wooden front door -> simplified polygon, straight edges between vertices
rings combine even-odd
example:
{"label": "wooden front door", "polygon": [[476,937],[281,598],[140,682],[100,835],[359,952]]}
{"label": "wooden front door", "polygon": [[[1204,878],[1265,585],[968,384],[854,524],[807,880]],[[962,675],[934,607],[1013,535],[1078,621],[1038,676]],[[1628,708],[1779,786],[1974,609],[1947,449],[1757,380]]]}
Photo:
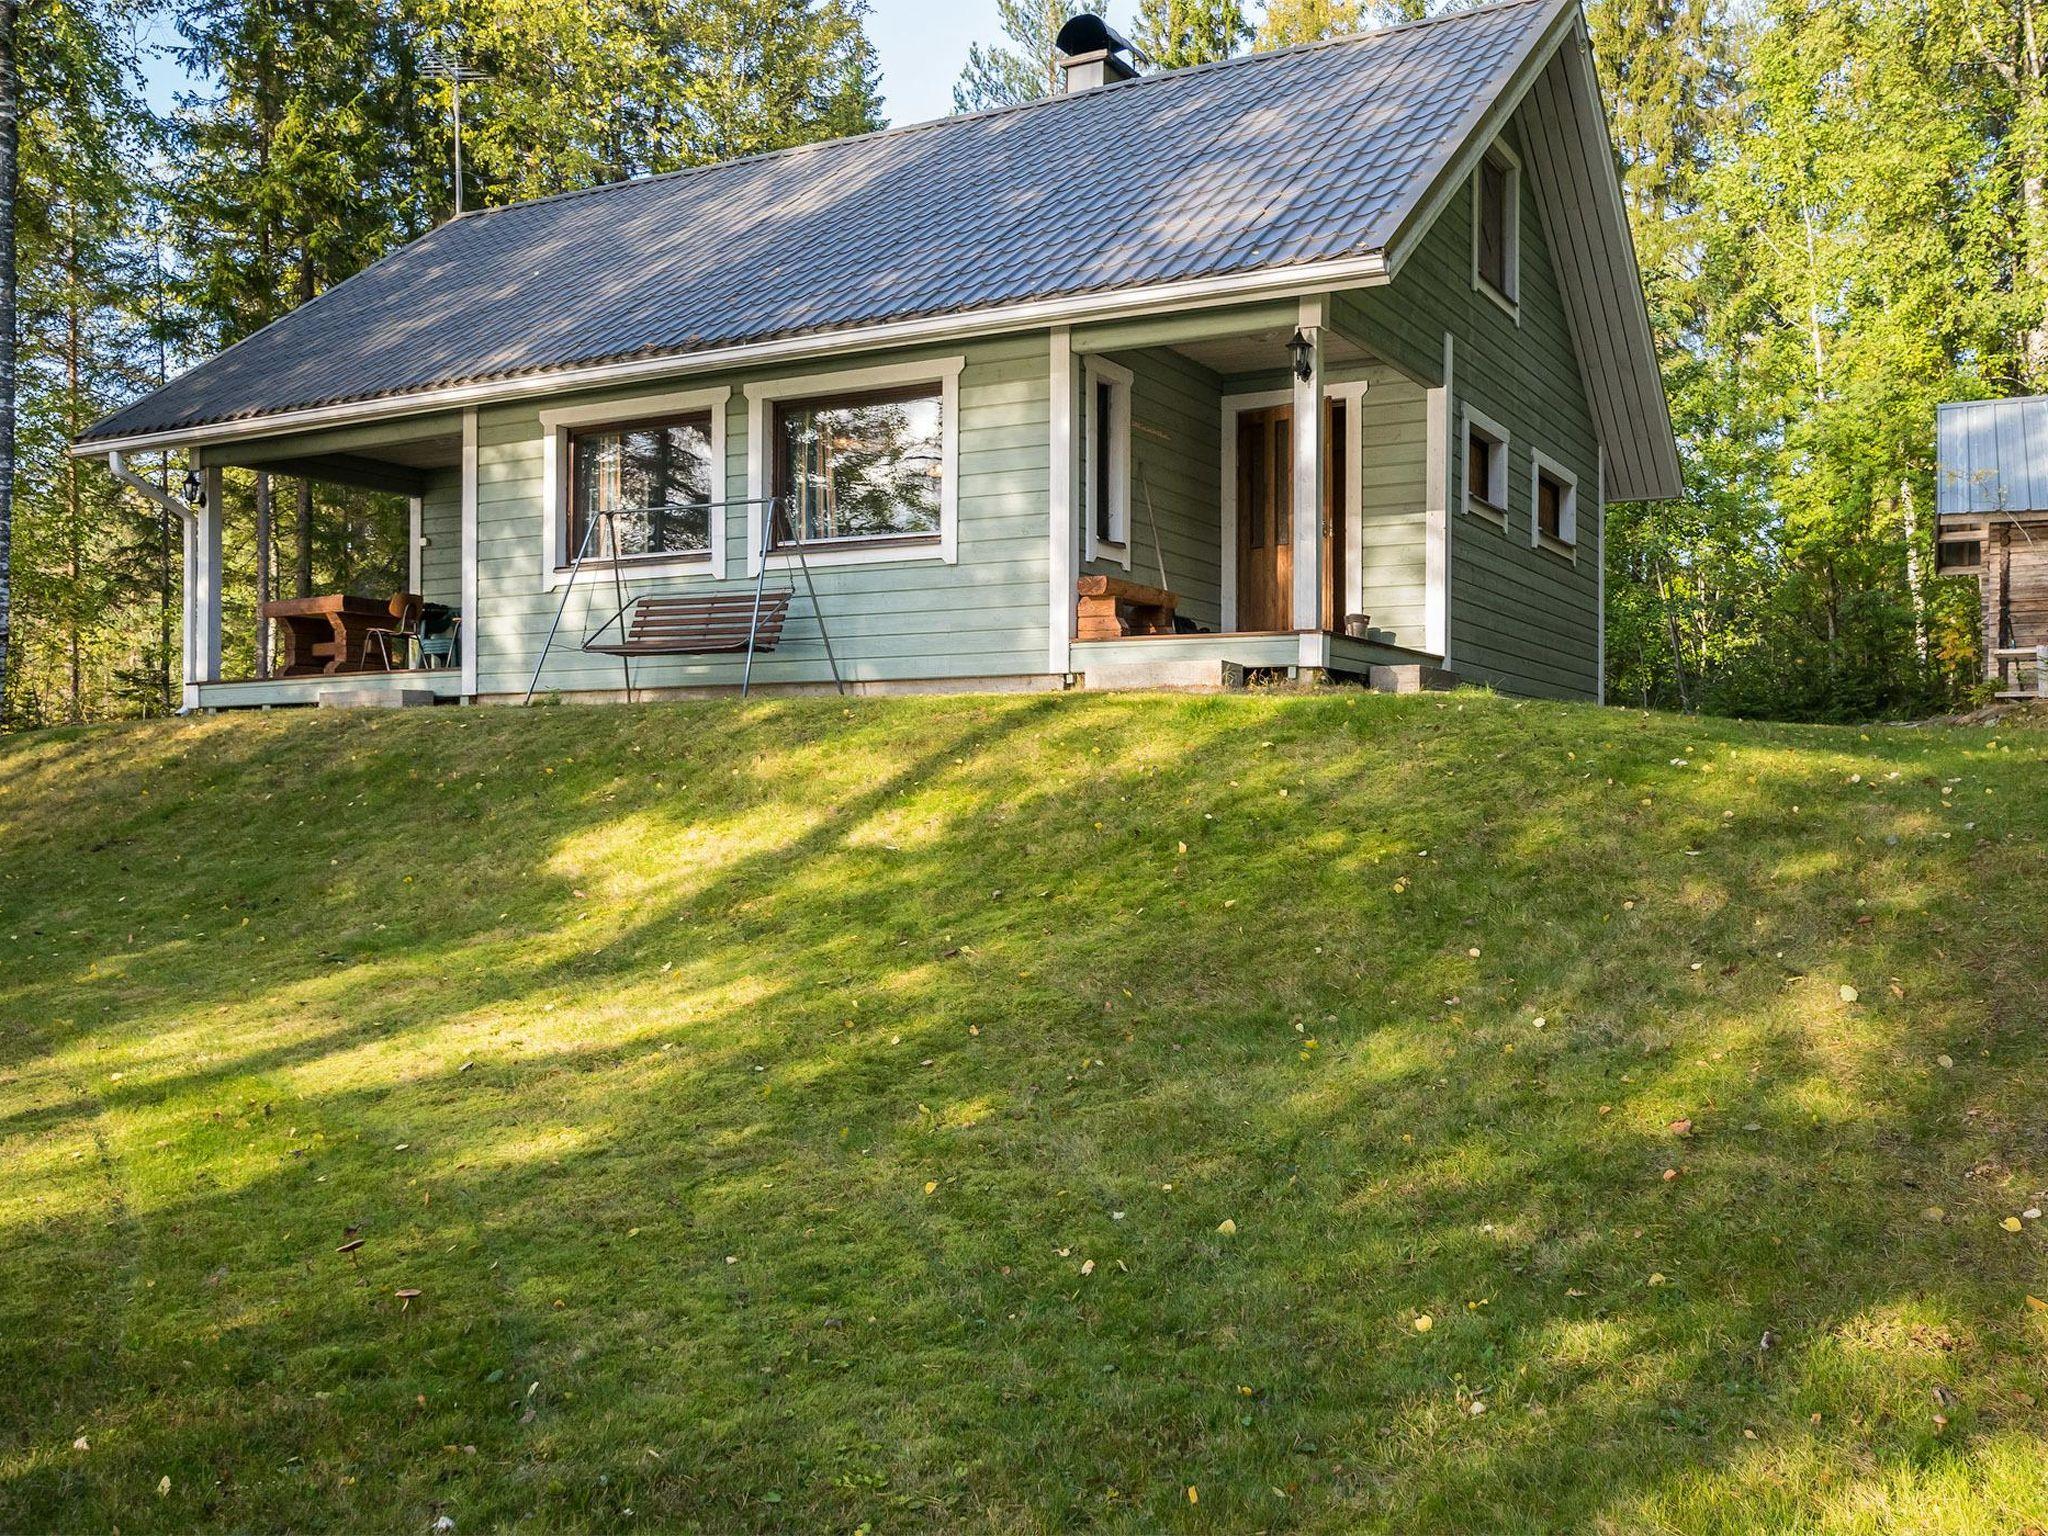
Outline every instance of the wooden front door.
{"label": "wooden front door", "polygon": [[[1297,628],[1293,611],[1293,407],[1285,405],[1237,415],[1237,627],[1244,631],[1283,631]],[[1340,606],[1344,524],[1342,490],[1346,475],[1344,404],[1333,401],[1326,408],[1326,480],[1323,519],[1323,614],[1306,627],[1335,628]]]}

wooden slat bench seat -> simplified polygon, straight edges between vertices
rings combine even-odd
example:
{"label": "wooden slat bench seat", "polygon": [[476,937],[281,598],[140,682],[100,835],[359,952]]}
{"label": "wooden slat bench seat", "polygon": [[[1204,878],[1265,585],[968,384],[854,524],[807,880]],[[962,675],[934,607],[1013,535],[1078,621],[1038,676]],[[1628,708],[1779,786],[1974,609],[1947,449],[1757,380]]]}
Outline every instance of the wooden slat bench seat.
{"label": "wooden slat bench seat", "polygon": [[1085,575],[1078,579],[1077,638],[1084,641],[1119,638],[1123,636],[1169,634],[1175,631],[1176,594],[1111,576]]}
{"label": "wooden slat bench seat", "polygon": [[747,651],[751,634],[755,651],[774,651],[780,639],[793,591],[784,589],[761,592],[757,623],[754,592],[677,597],[643,596],[629,604],[621,638],[613,624],[583,647],[590,652],[624,657],[740,653]]}

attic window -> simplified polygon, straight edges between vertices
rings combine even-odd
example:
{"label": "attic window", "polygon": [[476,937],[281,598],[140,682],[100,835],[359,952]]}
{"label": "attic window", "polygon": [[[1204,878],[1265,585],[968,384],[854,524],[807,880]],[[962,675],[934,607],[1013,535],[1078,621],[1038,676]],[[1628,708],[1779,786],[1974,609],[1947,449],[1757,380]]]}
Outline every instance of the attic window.
{"label": "attic window", "polygon": [[1513,312],[1519,301],[1519,232],[1520,164],[1503,142],[1492,147],[1482,159],[1474,177],[1474,285]]}

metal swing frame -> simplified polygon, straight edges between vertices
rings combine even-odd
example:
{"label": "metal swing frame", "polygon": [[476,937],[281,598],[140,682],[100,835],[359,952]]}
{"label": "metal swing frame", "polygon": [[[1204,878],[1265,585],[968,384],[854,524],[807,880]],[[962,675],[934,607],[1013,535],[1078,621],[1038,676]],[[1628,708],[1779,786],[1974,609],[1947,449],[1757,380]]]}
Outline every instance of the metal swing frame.
{"label": "metal swing frame", "polygon": [[[590,517],[522,703],[531,704],[580,575],[590,555],[591,540],[602,525],[606,533],[603,548],[609,548],[616,609],[611,618],[584,639],[580,648],[588,652],[615,626],[625,635],[626,614],[641,598],[628,599],[624,590],[626,578],[616,525],[617,511],[605,510]],[[762,532],[742,676],[741,699],[749,697],[769,560],[777,553],[776,532],[782,497],[735,499],[703,504],[706,512],[736,507],[762,507]],[[781,549],[795,552],[837,691],[843,697],[847,689],[836,660],[800,533],[792,526],[790,540]],[[620,653],[626,701],[634,702],[631,654]],[[675,650],[649,653],[660,655],[697,655],[720,654],[678,646]]]}

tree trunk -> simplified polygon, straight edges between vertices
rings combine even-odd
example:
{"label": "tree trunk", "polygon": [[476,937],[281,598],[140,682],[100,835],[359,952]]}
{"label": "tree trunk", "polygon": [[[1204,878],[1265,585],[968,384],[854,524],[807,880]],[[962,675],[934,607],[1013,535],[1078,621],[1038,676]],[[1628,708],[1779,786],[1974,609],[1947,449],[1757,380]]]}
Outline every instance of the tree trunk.
{"label": "tree trunk", "polygon": [[16,472],[16,380],[18,309],[16,235],[18,186],[19,82],[17,48],[19,0],[0,0],[0,725],[5,725],[11,622],[11,534]]}
{"label": "tree trunk", "polygon": [[1928,650],[1922,570],[1920,556],[1917,509],[1911,481],[1901,479],[1899,494],[1906,554],[1905,565],[1907,582],[1913,614],[1915,650],[1922,663],[1927,659]]}
{"label": "tree trunk", "polygon": [[2023,342],[2024,359],[2031,388],[2048,387],[2048,145],[2042,142],[2041,112],[2044,89],[2048,89],[2048,63],[2044,61],[2035,0],[2018,0],[2016,55],[2009,77],[2020,98],[2016,115],[2022,126],[2021,163],[2022,234],[2026,270],[2035,318]]}
{"label": "tree trunk", "polygon": [[[83,723],[84,709],[82,584],[84,579],[83,532],[85,516],[80,461],[74,457],[65,458],[65,545],[69,600],[65,615],[68,668],[68,721],[74,724]],[[82,372],[84,341],[79,298],[82,290],[75,209],[69,211],[65,257],[66,300],[65,365],[66,385],[65,428],[71,435],[83,429]]]}
{"label": "tree trunk", "polygon": [[296,558],[295,595],[302,598],[312,596],[313,580],[313,548],[312,529],[313,507],[313,489],[311,481],[302,479],[298,482],[295,522]]}
{"label": "tree trunk", "polygon": [[257,610],[255,644],[255,675],[259,680],[271,677],[271,621],[262,611],[271,598],[272,578],[273,517],[271,480],[268,471],[256,472],[254,496],[255,516],[255,577]]}

